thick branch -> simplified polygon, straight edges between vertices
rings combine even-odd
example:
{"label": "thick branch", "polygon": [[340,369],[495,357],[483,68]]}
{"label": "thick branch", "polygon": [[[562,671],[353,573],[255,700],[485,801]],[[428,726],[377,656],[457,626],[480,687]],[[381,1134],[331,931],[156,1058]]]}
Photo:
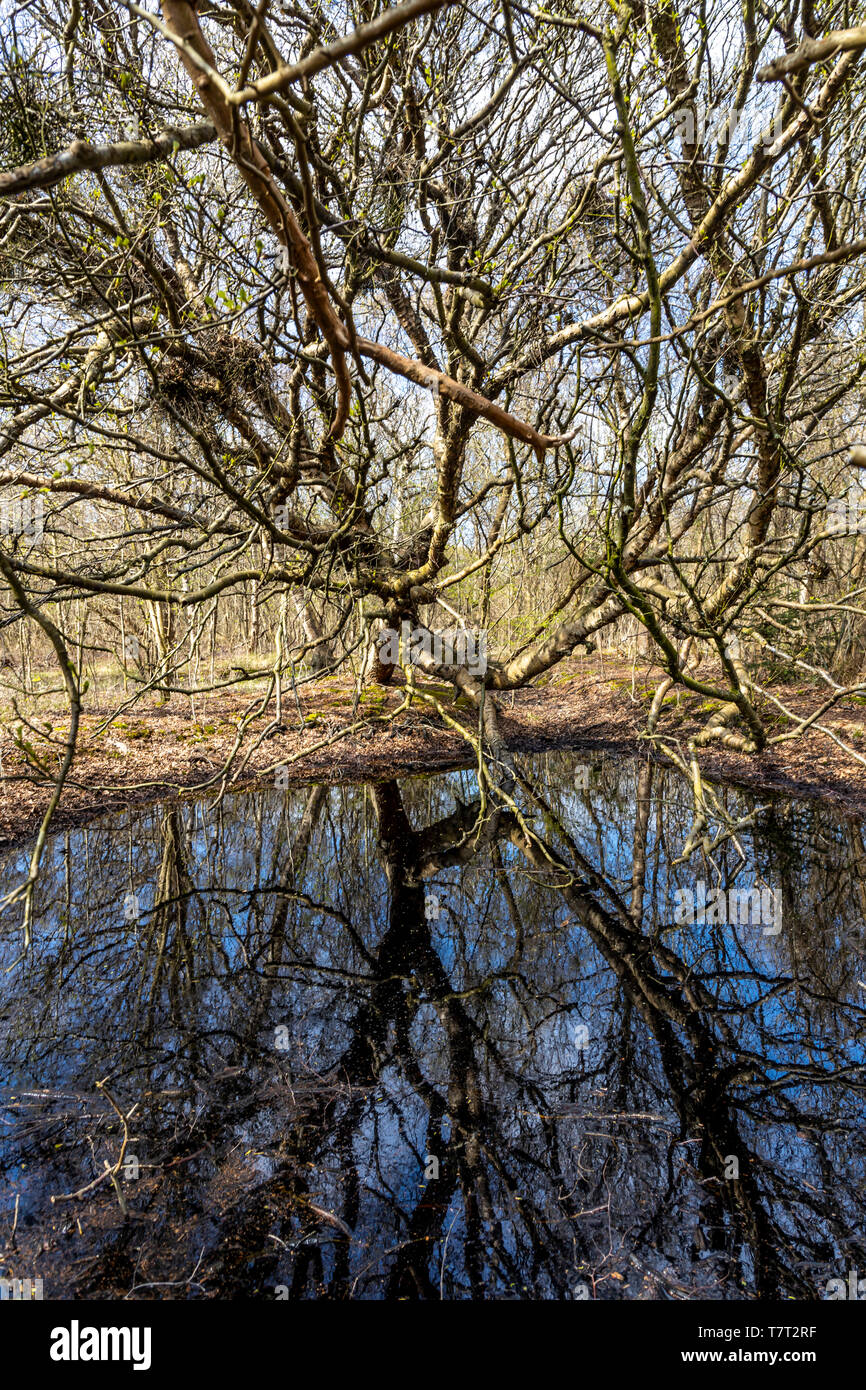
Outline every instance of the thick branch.
{"label": "thick branch", "polygon": [[793,51],[773,61],[759,70],[756,75],[758,82],[767,82],[779,79],[801,71],[842,51],[858,51],[866,47],[866,26],[859,26],[854,28],[832,31],[821,39],[809,38]]}
{"label": "thick branch", "polygon": [[167,159],[180,150],[193,150],[216,139],[217,132],[212,122],[201,122],[184,129],[167,128],[152,139],[137,141],[128,140],[93,146],[85,140],[76,140],[66,149],[6,173],[0,173],[0,196],[9,196],[30,189],[51,187],[70,175],[83,170],[94,170],[123,165],[138,165]]}

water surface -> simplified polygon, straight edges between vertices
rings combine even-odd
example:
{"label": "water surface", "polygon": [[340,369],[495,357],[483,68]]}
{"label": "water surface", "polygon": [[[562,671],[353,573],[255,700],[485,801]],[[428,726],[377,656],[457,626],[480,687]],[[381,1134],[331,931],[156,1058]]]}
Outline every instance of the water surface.
{"label": "water surface", "polygon": [[[700,848],[679,863],[695,820],[688,788],[676,772],[616,758],[585,762],[565,753],[522,760],[512,808],[479,821],[478,782],[469,770],[379,784],[240,792],[221,801],[137,807],[51,839],[36,897],[33,950],[4,976],[0,1014],[0,1274],[43,1277],[46,1297],[530,1299],[571,1298],[824,1298],[828,1279],[865,1269],[866,847],[862,825],[822,806],[716,790],[725,815],[711,817]],[[699,888],[771,892],[776,916],[754,922],[678,922]],[[0,857],[3,888],[24,871],[24,850]],[[0,936],[3,967],[21,953],[12,920]]]}

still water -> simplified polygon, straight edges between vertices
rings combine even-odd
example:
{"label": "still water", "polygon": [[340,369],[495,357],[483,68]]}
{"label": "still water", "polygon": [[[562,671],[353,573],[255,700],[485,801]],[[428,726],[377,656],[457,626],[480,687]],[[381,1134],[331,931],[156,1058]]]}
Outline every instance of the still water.
{"label": "still water", "polygon": [[[0,1275],[43,1278],[45,1298],[678,1299],[826,1298],[828,1280],[866,1274],[866,842],[863,825],[825,807],[715,788],[718,806],[685,859],[695,811],[680,774],[645,763],[562,753],[521,760],[512,804],[495,816],[470,770],[383,783],[240,792],[221,801],[137,807],[51,839],[37,891],[32,951],[17,965],[22,940],[13,919],[0,932],[0,1064]],[[0,889],[24,872],[25,849],[0,857]]]}

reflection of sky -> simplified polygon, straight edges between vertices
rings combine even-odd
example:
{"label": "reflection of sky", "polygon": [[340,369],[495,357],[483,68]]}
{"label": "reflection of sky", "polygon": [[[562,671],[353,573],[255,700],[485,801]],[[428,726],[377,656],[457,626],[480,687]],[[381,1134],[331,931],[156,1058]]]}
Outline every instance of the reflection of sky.
{"label": "reflection of sky", "polygon": [[[340,1071],[370,998],[369,978],[388,923],[390,892],[377,842],[377,819],[369,788],[343,786],[327,789],[305,852],[291,857],[311,795],[309,788],[236,794],[216,812],[194,804],[113,815],[51,840],[37,891],[33,955],[10,976],[0,1015],[2,1086],[92,1090],[95,1079],[112,1073],[125,1093],[189,1085],[225,1066],[241,1066],[253,1086],[274,1075],[296,1081]],[[814,1180],[813,1141],[791,1125],[792,1106],[812,1116],[817,1131],[832,1124],[828,1162],[863,1168],[863,1154],[844,1131],[861,1123],[863,1051],[862,958],[845,940],[861,923],[849,876],[862,848],[862,829],[817,806],[775,804],[749,829],[717,850],[713,863],[674,864],[692,825],[687,801],[676,773],[656,773],[647,834],[643,933],[674,952],[719,1005],[708,1021],[721,1065],[759,1057],[764,1081],[750,1090],[748,1072],[731,1083],[741,1137],[760,1163],[774,1217],[794,1241],[797,1222],[772,1192],[774,1164],[788,1185]],[[556,891],[540,884],[515,845],[502,838],[497,869],[486,852],[468,864],[439,869],[423,886],[441,905],[429,937],[471,1033],[483,1105],[508,1158],[490,1162],[488,1181],[504,1225],[497,1261],[519,1260],[526,1237],[519,1198],[549,1206],[557,1192],[595,1181],[596,1165],[617,1176],[620,1201],[656,1202],[669,1144],[681,1133],[670,1065],[599,948]],[[411,1212],[424,1191],[428,1114],[386,1019],[377,1037],[383,1063],[353,1117],[350,1146],[361,1189],[365,1250],[386,1248],[397,1209]],[[567,861],[566,835],[627,903],[631,891],[637,770],[633,764],[596,759],[586,792],[575,790],[572,755],[549,755],[523,764],[544,794],[550,817],[525,803],[526,818]],[[769,938],[758,927],[673,924],[674,891],[720,880],[727,889],[765,882],[783,892],[783,931]],[[463,1066],[443,1025],[443,1003],[413,977],[408,1040],[422,1080],[446,1099],[445,1135],[451,1132],[455,1071]],[[475,775],[465,771],[403,783],[404,805],[414,829],[421,830],[475,797]],[[344,1155],[332,1150],[337,1114],[316,1148],[312,1184],[329,1210],[341,1210]],[[269,1103],[237,1132],[256,1151],[271,1148],[280,1113]],[[621,1110],[646,1115],[627,1163],[621,1134],[608,1118]],[[463,1259],[468,1231],[451,1193],[449,1262]],[[679,1068],[688,1072],[695,1047],[687,1029],[673,1024]],[[14,851],[0,861],[4,888],[24,870],[27,854]],[[729,815],[741,819],[749,798],[722,792]],[[6,930],[1,963],[10,964],[19,949],[18,935]],[[681,1183],[689,1147],[677,1147],[671,1160]],[[484,1276],[503,1290],[512,1277],[499,1265]],[[124,922],[124,904],[138,897],[139,921]],[[556,1282],[549,1270],[536,1281],[542,1297]],[[653,977],[671,984],[668,966],[656,959]],[[274,1159],[258,1155],[259,1178],[273,1171]],[[288,1050],[274,1047],[279,1026],[287,1027]],[[682,1192],[679,1219],[695,1206]],[[164,903],[180,883],[183,902]]]}

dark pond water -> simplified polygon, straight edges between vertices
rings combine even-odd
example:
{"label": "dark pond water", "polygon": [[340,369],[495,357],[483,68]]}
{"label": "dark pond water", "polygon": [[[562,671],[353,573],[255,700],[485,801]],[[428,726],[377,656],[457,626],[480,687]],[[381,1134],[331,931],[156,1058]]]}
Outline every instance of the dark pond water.
{"label": "dark pond water", "polygon": [[[43,1277],[45,1297],[540,1299],[544,1298],[826,1298],[827,1280],[866,1272],[866,1063],[866,843],[863,826],[819,805],[773,801],[735,831],[757,802],[724,788],[697,850],[681,863],[695,814],[678,773],[616,759],[585,763],[563,753],[522,761],[512,808],[477,827],[478,784],[469,770],[382,784],[240,793],[220,803],[159,806],[106,817],[51,841],[37,892],[32,952],[0,978],[0,1275]],[[11,919],[0,936],[3,968],[20,954],[20,935]],[[19,850],[0,859],[3,888],[15,883],[27,859]]]}

